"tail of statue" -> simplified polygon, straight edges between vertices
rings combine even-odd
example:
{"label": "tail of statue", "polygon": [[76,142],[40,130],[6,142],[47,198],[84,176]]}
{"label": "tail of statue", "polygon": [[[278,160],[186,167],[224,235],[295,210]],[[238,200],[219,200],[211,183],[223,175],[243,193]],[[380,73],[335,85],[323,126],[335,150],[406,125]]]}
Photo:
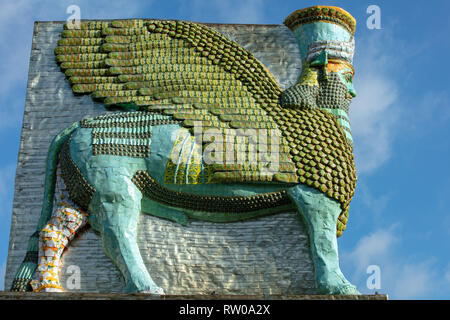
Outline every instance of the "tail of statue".
{"label": "tail of statue", "polygon": [[77,122],[60,132],[53,140],[49,148],[47,158],[44,191],[43,204],[39,221],[36,230],[31,236],[28,242],[27,252],[23,261],[15,275],[11,288],[11,291],[32,291],[30,283],[33,278],[37,267],[39,246],[39,236],[40,232],[52,215],[55,186],[56,176],[56,169],[58,161],[58,154],[63,144],[73,132],[75,130],[79,127],[79,122]]}

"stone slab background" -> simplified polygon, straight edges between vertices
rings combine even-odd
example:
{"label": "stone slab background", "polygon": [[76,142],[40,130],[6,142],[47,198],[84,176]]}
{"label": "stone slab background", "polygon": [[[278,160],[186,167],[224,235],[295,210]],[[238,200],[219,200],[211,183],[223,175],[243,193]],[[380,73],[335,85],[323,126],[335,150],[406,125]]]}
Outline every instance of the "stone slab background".
{"label": "stone slab background", "polygon": [[[167,294],[209,294],[213,291],[218,294],[315,294],[314,271],[309,252],[309,243],[304,225],[298,219],[296,213],[286,213],[250,221],[223,224],[193,221],[186,227],[148,215],[142,215],[138,231],[138,243],[145,263],[156,283],[164,289]],[[60,131],[74,122],[107,112],[101,103],[94,103],[89,96],[74,96],[68,82],[56,63],[53,51],[61,34],[64,22],[36,22],[34,31],[29,70],[26,100],[15,184],[15,190],[5,284],[5,290],[9,289],[16,271],[24,257],[29,236],[34,232],[41,211],[46,154],[52,138]],[[253,53],[272,72],[284,89],[295,83],[300,72],[301,62],[296,42],[289,29],[282,25],[236,25],[210,24],[210,26],[225,34]],[[124,282],[119,272],[103,252],[100,236],[89,228],[77,237],[63,255],[62,284],[68,291],[111,293],[124,293]],[[66,271],[70,265],[79,266],[81,273],[81,287],[77,289],[67,289],[71,274]]]}

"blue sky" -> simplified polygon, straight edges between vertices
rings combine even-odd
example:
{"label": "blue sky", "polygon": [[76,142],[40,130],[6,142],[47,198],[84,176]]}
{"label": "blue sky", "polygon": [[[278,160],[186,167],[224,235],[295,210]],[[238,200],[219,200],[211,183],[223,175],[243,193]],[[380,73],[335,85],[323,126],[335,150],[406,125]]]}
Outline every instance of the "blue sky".
{"label": "blue sky", "polygon": [[[67,20],[66,8],[72,4],[79,5],[82,19],[142,18],[179,19],[202,22],[279,24],[294,10],[319,4],[340,6],[350,12],[357,20],[355,67],[356,71],[355,84],[358,95],[352,103],[350,115],[354,136],[357,167],[359,179],[355,196],[351,206],[348,228],[339,241],[342,269],[348,278],[364,293],[388,293],[391,299],[450,299],[450,132],[450,110],[449,81],[450,67],[448,62],[450,23],[448,16],[450,5],[449,1],[273,1],[265,0],[121,1],[108,0],[88,1],[65,0],[49,1],[0,0],[0,141],[2,152],[0,159],[0,287],[2,290],[8,246],[15,172],[25,97],[29,57],[34,21]],[[366,270],[369,265],[379,265],[381,273],[381,289],[371,290],[366,287],[367,274]],[[365,11],[370,4],[381,8],[381,29],[367,29],[366,21],[370,15]]]}

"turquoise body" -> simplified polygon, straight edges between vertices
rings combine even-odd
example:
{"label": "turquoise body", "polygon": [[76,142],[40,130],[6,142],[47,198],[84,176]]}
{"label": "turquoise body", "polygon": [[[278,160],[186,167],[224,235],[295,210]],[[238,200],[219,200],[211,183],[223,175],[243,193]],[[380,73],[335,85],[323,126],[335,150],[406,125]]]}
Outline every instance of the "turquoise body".
{"label": "turquoise body", "polygon": [[[76,128],[71,134],[70,155],[85,178],[96,190],[93,198],[89,205],[89,224],[102,235],[105,252],[120,270],[126,280],[128,292],[162,292],[153,281],[142,260],[136,241],[136,232],[139,215],[142,212],[171,220],[187,226],[189,219],[219,222],[227,222],[241,220],[290,211],[298,211],[299,219],[303,219],[308,227],[311,246],[311,254],[315,267],[318,292],[329,294],[354,294],[359,292],[345,278],[340,271],[337,251],[336,222],[341,209],[339,203],[316,190],[305,185],[269,184],[198,184],[192,185],[164,184],[164,172],[176,138],[181,127],[177,124],[153,126],[149,158],[136,158],[107,155],[93,155],[92,134],[89,128]],[[132,178],[138,170],[145,170],[160,184],[171,190],[194,194],[228,196],[247,196],[282,190],[286,190],[292,204],[258,211],[231,215],[225,212],[203,212],[168,206],[145,197],[132,181]]]}

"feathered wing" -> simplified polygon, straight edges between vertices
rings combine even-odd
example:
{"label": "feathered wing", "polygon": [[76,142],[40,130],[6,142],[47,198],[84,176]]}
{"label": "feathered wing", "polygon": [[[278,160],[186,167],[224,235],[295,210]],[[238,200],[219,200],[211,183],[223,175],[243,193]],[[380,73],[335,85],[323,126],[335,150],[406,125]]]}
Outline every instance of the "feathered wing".
{"label": "feathered wing", "polygon": [[[116,105],[124,108],[151,111],[165,114],[181,121],[184,127],[193,127],[195,123],[201,123],[202,129],[206,131],[210,128],[218,129],[225,132],[229,129],[267,129],[268,133],[281,135],[277,125],[268,114],[277,105],[281,89],[271,73],[250,53],[214,30],[203,25],[180,21],[125,20],[106,22],[89,22],[81,24],[82,30],[64,30],[59,45],[56,49],[57,58],[69,79],[75,93],[90,93],[94,99],[103,99],[105,105]],[[260,169],[265,165],[262,160],[252,166],[230,164],[214,165],[212,179],[217,182],[245,181],[250,182],[260,181],[297,182],[295,166],[290,159],[288,146],[278,138],[281,160],[279,174],[262,174]],[[227,157],[225,150],[222,155],[214,155],[218,159]]]}
{"label": "feathered wing", "polygon": [[[211,128],[227,134],[232,129],[241,129],[249,135],[240,143],[247,149],[239,149],[248,157],[256,130],[266,129],[269,150],[256,152],[256,161],[237,164],[216,164],[211,167],[211,180],[215,182],[263,182],[303,183],[320,190],[340,202],[343,210],[338,222],[338,236],[345,229],[349,204],[354,192],[356,175],[354,171],[352,149],[346,140],[345,135],[333,115],[321,110],[284,109],[279,105],[280,87],[271,73],[248,51],[218,32],[204,25],[181,21],[139,20],[118,20],[82,22],[79,30],[64,30],[55,50],[57,60],[71,83],[74,94],[90,94],[95,99],[102,99],[106,105],[114,105],[133,110],[143,110],[172,116],[188,129],[199,123],[204,131]],[[275,173],[265,170],[268,164],[262,153],[271,153],[274,141],[279,151],[279,165]],[[228,150],[214,157],[226,158]],[[270,139],[274,135],[279,139]]]}

